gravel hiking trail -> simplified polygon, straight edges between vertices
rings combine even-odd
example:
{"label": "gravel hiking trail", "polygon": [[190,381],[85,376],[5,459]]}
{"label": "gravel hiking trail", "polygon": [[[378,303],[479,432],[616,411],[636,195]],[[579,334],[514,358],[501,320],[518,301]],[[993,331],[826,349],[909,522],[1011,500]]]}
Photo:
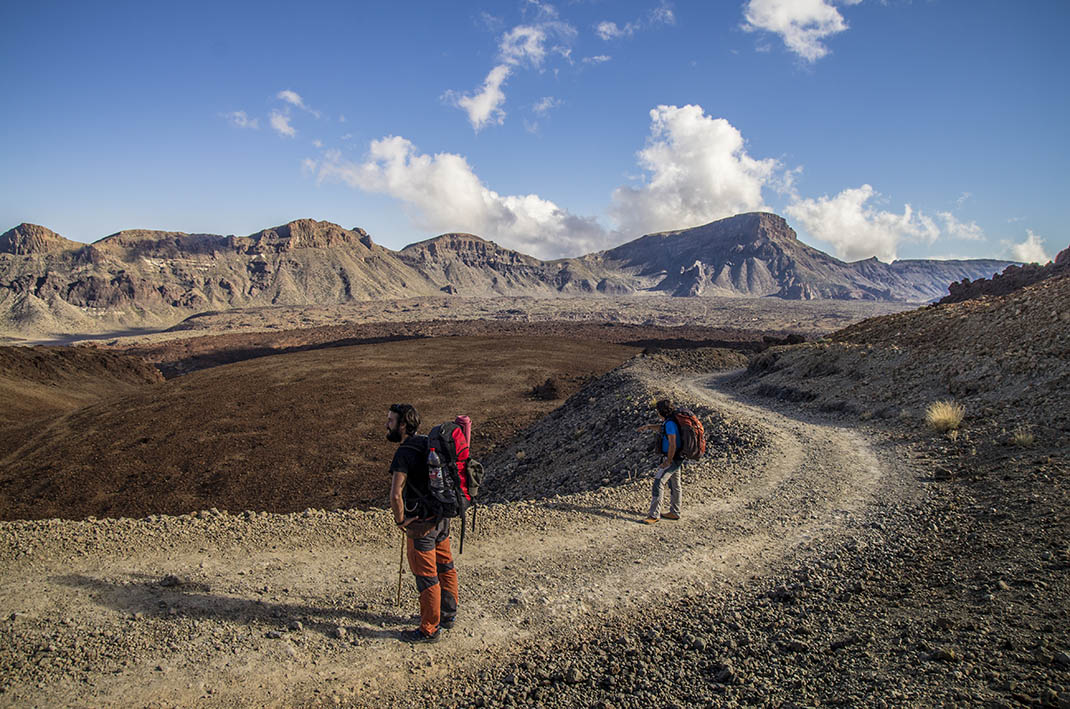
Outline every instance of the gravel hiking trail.
{"label": "gravel hiking trail", "polygon": [[401,606],[395,605],[401,539],[387,511],[317,511],[289,514],[202,512],[185,516],[114,520],[7,522],[0,525],[0,706],[362,706],[412,703],[412,691],[452,672],[462,657],[466,668],[493,665],[501,656],[564,631],[621,624],[684,595],[721,589],[769,572],[798,550],[838,534],[875,498],[908,494],[904,466],[860,432],[791,411],[781,413],[734,394],[714,375],[677,377],[669,388],[715,409],[726,418],[764,429],[765,444],[727,464],[699,461],[685,466],[683,519],[641,525],[650,496],[649,471],[626,484],[564,496],[491,505],[477,510],[476,530],[469,529],[463,555],[457,555],[459,525],[454,528],[453,545],[461,582],[461,615],[439,644],[412,646],[398,640],[398,632],[414,626],[416,595],[407,565],[403,572]]}

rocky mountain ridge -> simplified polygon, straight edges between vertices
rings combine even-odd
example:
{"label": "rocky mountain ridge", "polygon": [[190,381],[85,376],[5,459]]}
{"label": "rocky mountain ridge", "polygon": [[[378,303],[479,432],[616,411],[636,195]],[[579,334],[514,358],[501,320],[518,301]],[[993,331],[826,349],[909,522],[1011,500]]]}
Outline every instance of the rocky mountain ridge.
{"label": "rocky mountain ridge", "polygon": [[1010,264],[1002,261],[901,261],[886,265],[874,259],[848,264],[801,243],[784,219],[774,214],[750,212],[689,229],[647,235],[614,249],[573,258],[544,262],[471,234],[449,233],[394,251],[376,244],[362,228],[347,229],[329,222],[302,219],[244,236],[140,230],[121,231],[89,244],[79,244],[38,225],[22,224],[0,236],[0,329],[18,334],[96,332],[122,328],[169,326],[190,315],[207,311],[282,305],[324,304],[430,295],[491,296],[619,295],[654,293],[682,296],[773,296],[786,299],[832,298],[922,302],[939,298],[953,280],[991,276]]}

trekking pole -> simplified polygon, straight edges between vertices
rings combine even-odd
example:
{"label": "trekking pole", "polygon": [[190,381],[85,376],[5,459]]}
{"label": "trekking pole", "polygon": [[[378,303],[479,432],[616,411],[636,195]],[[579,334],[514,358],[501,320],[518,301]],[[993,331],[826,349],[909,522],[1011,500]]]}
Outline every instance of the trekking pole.
{"label": "trekking pole", "polygon": [[395,605],[400,607],[400,601],[404,560],[405,552],[405,536],[403,532],[402,537],[401,552],[399,562],[398,582]]}

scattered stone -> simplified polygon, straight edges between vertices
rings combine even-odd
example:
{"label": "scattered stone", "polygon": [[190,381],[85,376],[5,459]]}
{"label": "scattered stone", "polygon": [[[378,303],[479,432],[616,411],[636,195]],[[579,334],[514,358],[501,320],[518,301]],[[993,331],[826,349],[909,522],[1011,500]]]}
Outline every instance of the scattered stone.
{"label": "scattered stone", "polygon": [[947,647],[941,647],[934,650],[930,655],[931,660],[946,662],[960,662],[963,658],[962,654],[953,648]]}
{"label": "scattered stone", "polygon": [[574,684],[580,683],[586,679],[586,675],[576,666],[573,666],[566,672],[565,679],[567,683]]}
{"label": "scattered stone", "polygon": [[184,582],[181,578],[176,575],[166,575],[158,584],[163,587],[175,587],[180,585]]}

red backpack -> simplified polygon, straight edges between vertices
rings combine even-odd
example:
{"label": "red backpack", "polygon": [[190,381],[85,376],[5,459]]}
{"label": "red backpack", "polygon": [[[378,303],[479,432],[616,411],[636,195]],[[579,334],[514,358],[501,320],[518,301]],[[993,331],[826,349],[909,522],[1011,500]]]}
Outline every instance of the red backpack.
{"label": "red backpack", "polygon": [[669,418],[677,424],[680,434],[680,439],[676,454],[676,459],[690,459],[697,460],[704,455],[706,447],[706,439],[703,424],[693,412],[687,409],[678,409]]}
{"label": "red backpack", "polygon": [[463,545],[466,528],[465,513],[473,505],[483,478],[483,469],[480,463],[470,458],[469,441],[471,422],[467,416],[458,416],[455,421],[434,426],[428,435],[428,488],[430,495],[429,503],[430,511],[436,519],[461,517],[461,538],[459,552],[463,554]]}

